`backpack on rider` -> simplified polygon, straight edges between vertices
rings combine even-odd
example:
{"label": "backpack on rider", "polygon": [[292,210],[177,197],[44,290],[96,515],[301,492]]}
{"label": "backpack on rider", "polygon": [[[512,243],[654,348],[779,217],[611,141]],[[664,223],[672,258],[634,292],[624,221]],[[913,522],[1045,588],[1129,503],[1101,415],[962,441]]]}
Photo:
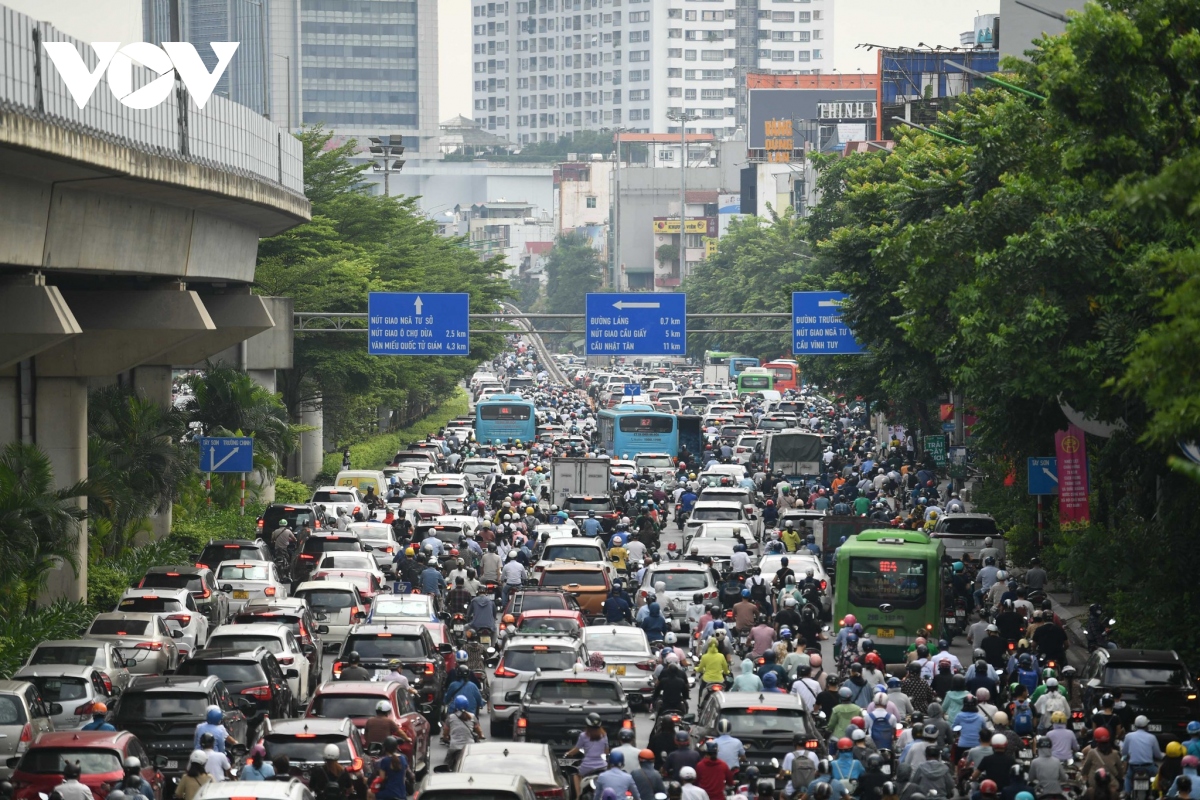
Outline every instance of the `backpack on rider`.
{"label": "backpack on rider", "polygon": [[1016,702],[1013,707],[1012,726],[1013,731],[1020,736],[1030,736],[1034,733],[1033,711],[1029,702],[1025,700]]}

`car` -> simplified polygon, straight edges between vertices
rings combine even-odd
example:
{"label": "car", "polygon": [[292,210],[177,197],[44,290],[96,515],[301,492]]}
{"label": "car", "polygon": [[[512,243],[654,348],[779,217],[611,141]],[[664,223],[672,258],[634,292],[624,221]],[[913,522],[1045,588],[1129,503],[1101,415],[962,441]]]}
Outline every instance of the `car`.
{"label": "car", "polygon": [[148,569],[135,588],[142,589],[187,589],[191,594],[198,610],[208,618],[210,629],[224,623],[230,615],[228,595],[220,591],[211,568],[199,565],[154,566]]}
{"label": "car", "polygon": [[110,641],[117,645],[129,672],[136,675],[168,674],[178,666],[181,657],[175,640],[183,636],[181,631],[172,632],[158,614],[140,613],[109,612],[96,615],[83,637]]}
{"label": "car", "polygon": [[794,740],[798,735],[806,738],[806,748],[824,757],[824,748],[817,725],[798,697],[790,694],[764,694],[757,692],[711,692],[696,714],[683,717],[692,744],[696,746],[720,735],[716,725],[721,718],[729,720],[732,727],[730,735],[742,741],[746,751],[747,765],[757,767],[762,775],[774,776],[786,755],[794,751]]}
{"label": "car", "polygon": [[61,665],[93,666],[100,670],[116,690],[124,690],[131,678],[124,656],[115,642],[95,639],[78,639],[74,640],[48,640],[35,645],[26,662],[26,666]]}
{"label": "car", "polygon": [[318,582],[325,580],[333,580],[352,583],[358,587],[361,599],[370,606],[376,597],[384,593],[390,593],[392,587],[376,569],[354,569],[322,568],[314,571],[311,576],[311,580]]}
{"label": "car", "polygon": [[569,635],[555,634],[547,636],[524,636],[511,638],[504,648],[490,681],[489,717],[493,736],[503,736],[512,734],[513,721],[518,709],[518,703],[504,700],[509,693],[523,689],[526,683],[540,670],[570,670],[578,663],[587,663],[587,650],[581,641]]}
{"label": "car", "polygon": [[222,680],[229,692],[236,697],[248,697],[254,704],[256,713],[277,718],[293,717],[298,714],[300,704],[293,694],[288,679],[298,670],[293,666],[285,670],[267,647],[257,647],[251,650],[240,651],[235,649],[207,648],[198,651],[180,666],[177,675],[214,676]]}
{"label": "car", "polygon": [[450,515],[451,512],[445,500],[439,497],[424,496],[422,497],[406,497],[401,501],[400,508],[405,511],[410,519],[414,521]]}
{"label": "car", "polygon": [[1187,741],[1186,727],[1189,721],[1200,718],[1200,703],[1196,686],[1185,663],[1175,650],[1143,650],[1098,648],[1090,654],[1079,674],[1079,686],[1086,721],[1091,725],[1101,696],[1118,690],[1131,718],[1136,715],[1144,715],[1150,720],[1146,730],[1158,737],[1163,747],[1169,741]]}
{"label": "car", "polygon": [[752,460],[756,452],[760,452],[761,446],[765,440],[765,435],[761,433],[746,433],[739,436],[733,448],[734,453],[734,457],[740,464],[749,464]]}
{"label": "car", "polygon": [[[567,513],[568,517],[576,522],[577,526],[583,524],[579,521],[587,518],[589,511],[594,512],[604,531],[611,532],[615,526],[620,517],[612,499],[607,496],[569,495],[562,501],[562,510]],[[610,473],[614,471],[610,465]]]}
{"label": "car", "polygon": [[435,622],[439,621],[436,599],[434,596],[419,594],[394,594],[381,596],[372,604],[368,618],[368,622],[379,623],[385,621],[406,621]]}
{"label": "car", "polygon": [[[316,619],[304,598],[290,597],[288,598],[266,598],[249,601],[231,621],[236,624],[247,624],[259,622],[275,623],[288,625],[296,639],[302,645],[312,645],[319,661],[323,650],[323,636],[328,633],[328,625]],[[318,668],[318,675],[322,671]]]}
{"label": "car", "polygon": [[[227,624],[216,629],[210,637],[208,647],[237,651],[253,650],[259,647],[266,647],[275,657],[288,678],[292,693],[298,703],[305,703],[321,678],[318,668],[320,656],[311,645],[300,644],[292,633],[290,626],[280,623],[259,622],[248,624]],[[298,674],[293,676],[288,671],[294,668]]]}
{"label": "car", "polygon": [[[0,680],[0,764],[4,763],[3,759],[24,755],[31,743],[40,735],[54,730],[52,718],[63,713],[60,703],[46,702],[35,684],[24,680]],[[0,779],[8,779],[12,772],[11,767],[0,767]]]}
{"label": "car", "polygon": [[557,589],[574,597],[583,612],[593,617],[603,616],[603,606],[611,589],[610,567],[606,564],[596,564],[569,562],[555,562],[544,568],[538,576],[538,587]]}
{"label": "car", "polygon": [[252,561],[236,560],[224,562],[218,565],[215,571],[220,588],[231,596],[231,612],[235,614],[252,598],[283,598],[288,596],[289,585],[280,574],[277,565],[272,561]]}
{"label": "car", "polygon": [[616,576],[603,545],[597,540],[584,538],[577,535],[569,537],[549,538],[542,549],[532,571],[535,576],[539,575],[548,567],[558,563],[581,563],[602,566],[609,574],[610,583]]}
{"label": "car", "polygon": [[83,666],[60,664],[49,664],[37,666],[24,666],[13,675],[13,680],[26,681],[35,685],[44,701],[59,704],[61,711],[51,716],[55,730],[69,730],[81,728],[92,720],[92,710],[95,703],[110,704],[115,696],[115,691],[110,679],[97,667],[90,665]]}
{"label": "car", "polygon": [[[562,773],[555,755],[547,745],[531,743],[499,742],[478,742],[467,745],[459,751],[451,765],[456,775],[483,775],[487,773],[502,773],[522,776],[532,789],[537,800],[571,800],[571,781]],[[425,797],[428,790],[423,790],[421,797]],[[489,798],[495,797],[489,791]]]}
{"label": "car", "polygon": [[945,546],[947,555],[953,560],[961,560],[962,556],[968,553],[978,562],[979,551],[985,547],[984,538],[992,537],[992,547],[999,551],[998,564],[1004,565],[1006,553],[1006,542],[994,519],[989,514],[973,513],[941,514],[935,525],[930,537],[942,541]]}
{"label": "car", "polygon": [[359,539],[364,551],[368,551],[373,558],[376,566],[381,572],[390,573],[395,569],[393,560],[400,547],[392,527],[386,523],[370,521],[352,523],[347,526],[348,532],[356,535]]}
{"label": "car", "polygon": [[447,680],[447,664],[443,654],[454,652],[450,643],[438,643],[423,624],[386,624],[358,624],[351,629],[333,666],[333,676],[338,679],[343,668],[348,665],[350,652],[358,652],[363,667],[381,677],[391,672],[389,664],[392,659],[401,660],[401,670],[417,693],[421,704],[430,708],[432,713],[427,715],[432,725],[437,721]]}
{"label": "car", "polygon": [[418,787],[421,800],[461,800],[465,798],[479,800],[537,800],[532,788],[526,778],[520,775],[484,772],[468,774],[432,774],[427,776]]}
{"label": "car", "polygon": [[546,589],[539,589],[528,588],[510,592],[508,600],[503,610],[503,614],[510,614],[517,615],[532,610],[560,609],[577,611],[581,610],[577,600],[561,591]]}
{"label": "car", "polygon": [[513,736],[515,741],[547,744],[558,755],[574,747],[578,731],[584,729],[586,716],[593,713],[599,716],[610,741],[617,741],[617,734],[622,729],[635,730],[635,723],[624,692],[617,678],[603,673],[580,671],[543,671],[529,681],[523,691],[507,691],[502,699],[507,703],[519,703]]}
{"label": "car", "polygon": [[308,504],[319,508],[323,505],[326,518],[336,518],[341,510],[351,517],[357,512],[365,510],[364,504],[358,491],[354,486],[345,486],[327,485],[316,488]]}
{"label": "car", "polygon": [[269,536],[283,524],[294,532],[299,533],[305,525],[312,531],[322,528],[324,522],[318,508],[315,504],[303,504],[271,503],[257,519],[257,529],[260,536]]}
{"label": "car", "polygon": [[693,595],[702,594],[705,603],[717,599],[718,589],[711,570],[703,564],[682,561],[653,565],[646,570],[635,600],[638,606],[645,604],[647,590],[655,587],[657,583],[664,583],[666,588],[657,598],[663,615],[667,617],[673,631],[688,632],[686,613],[687,606],[691,604]]}
{"label": "car", "polygon": [[664,479],[673,475],[675,470],[675,462],[670,454],[662,453],[639,453],[634,460],[638,474],[643,474],[648,468],[650,475],[657,479]]}
{"label": "car", "polygon": [[20,759],[12,773],[15,800],[33,800],[50,795],[63,781],[63,769],[66,762],[78,763],[81,770],[80,783],[88,787],[97,800],[104,800],[110,787],[124,779],[124,761],[130,757],[138,758],[142,766],[141,775],[150,785],[155,797],[161,797],[165,780],[137,736],[127,731],[63,732],[42,733]]}
{"label": "car", "polygon": [[292,564],[291,571],[292,582],[298,583],[309,580],[317,565],[325,554],[339,552],[362,553],[367,552],[364,545],[357,535],[350,532],[332,531],[322,535],[314,535],[307,538],[300,547]]}
{"label": "car", "polygon": [[262,561],[272,561],[272,555],[265,541],[259,539],[255,540],[243,539],[210,540],[196,560],[196,567],[214,569],[222,562],[235,560]]}
{"label": "car", "polygon": [[109,720],[118,730],[126,730],[136,735],[153,757],[163,756],[161,770],[167,778],[178,778],[186,771],[188,757],[195,748],[195,726],[205,721],[209,706],[216,705],[223,714],[222,722],[236,742],[245,742],[249,726],[249,717],[255,714],[255,704],[249,697],[232,695],[217,676],[138,676],[110,709]]}
{"label": "car", "polygon": [[684,560],[708,564],[722,573],[729,567],[736,542],[731,539],[722,539],[693,537],[690,542],[683,556]]}
{"label": "car", "polygon": [[[746,513],[757,519],[760,510],[757,505],[758,498],[756,490],[734,484],[729,486],[711,485],[702,488],[697,498],[697,502],[720,501],[735,502],[741,505]],[[757,524],[752,523],[755,533],[760,536],[762,532],[761,523]]]}
{"label": "car", "polygon": [[819,558],[805,552],[788,554],[763,556],[758,565],[761,577],[770,585],[773,581],[775,576],[782,567],[782,559],[787,558],[789,568],[795,573],[797,585],[804,580],[808,569],[813,569],[814,579],[818,581],[821,587],[822,618],[827,620],[831,616],[833,597],[832,583]]}
{"label": "car", "polygon": [[429,767],[429,751],[431,736],[431,724],[422,712],[414,706],[412,697],[398,681],[330,681],[323,684],[314,695],[304,713],[307,718],[350,718],[361,735],[367,719],[376,716],[378,703],[385,700],[391,708],[388,715],[414,743],[401,748],[415,773],[421,774]]}
{"label": "car", "polygon": [[423,481],[418,492],[418,498],[437,497],[445,502],[450,513],[460,514],[465,513],[468,501],[472,494],[468,478],[454,474],[430,473]]}
{"label": "car", "polygon": [[305,601],[315,618],[325,626],[322,641],[325,650],[335,650],[339,648],[354,625],[367,619],[367,605],[361,596],[356,585],[347,581],[305,581],[296,587],[294,596]]}
{"label": "car", "polygon": [[122,612],[141,612],[157,614],[167,623],[168,629],[181,631],[183,635],[177,642],[181,658],[185,658],[191,653],[205,645],[209,630],[209,619],[197,609],[192,593],[185,589],[152,589],[130,588],[124,591],[114,610]]}
{"label": "car", "polygon": [[325,571],[334,570],[347,570],[366,571],[374,573],[383,581],[384,576],[377,566],[373,555],[365,552],[336,552],[323,554],[317,565],[316,569]]}
{"label": "car", "polygon": [[269,780],[265,781],[211,781],[201,786],[192,800],[268,800],[315,800],[313,792],[299,780],[293,779],[288,781]]}
{"label": "car", "polygon": [[754,535],[751,526],[744,522],[705,522],[695,529],[692,535],[684,537],[683,549],[685,553],[692,542],[701,539],[706,539],[726,541],[733,545],[740,543],[745,545],[752,561],[756,559],[761,553],[761,543]]}
{"label": "car", "polygon": [[634,711],[648,709],[654,686],[654,671],[658,664],[656,654],[652,651],[645,632],[635,627],[612,625],[592,625],[583,630],[583,642],[588,654],[601,653],[609,673],[617,677]]}
{"label": "car", "polygon": [[785,430],[793,428],[797,428],[799,424],[798,419],[794,414],[772,413],[764,416],[758,423],[758,429],[764,431],[772,431]]}
{"label": "car", "polygon": [[581,639],[583,628],[588,624],[582,611],[555,609],[548,610],[530,610],[517,615],[515,622],[506,632],[508,637],[523,636],[539,636],[564,634]]}
{"label": "car", "polygon": [[342,717],[337,719],[305,718],[286,720],[266,719],[258,735],[258,744],[262,744],[266,751],[266,760],[272,761],[284,755],[289,759],[292,776],[298,778],[306,785],[312,772],[324,764],[324,748],[331,743],[339,748],[338,763],[347,771],[352,782],[351,797],[364,797],[376,773],[376,765],[355,725],[349,718]]}
{"label": "car", "polygon": [[685,540],[693,536],[701,524],[705,522],[744,522],[750,525],[758,539],[760,525],[758,515],[747,512],[742,504],[733,500],[698,500],[693,507],[691,514],[684,524],[683,533]]}
{"label": "car", "polygon": [[482,479],[491,474],[499,474],[500,470],[500,463],[497,459],[476,457],[474,458],[468,458],[463,461],[461,467],[462,472],[475,478]]}

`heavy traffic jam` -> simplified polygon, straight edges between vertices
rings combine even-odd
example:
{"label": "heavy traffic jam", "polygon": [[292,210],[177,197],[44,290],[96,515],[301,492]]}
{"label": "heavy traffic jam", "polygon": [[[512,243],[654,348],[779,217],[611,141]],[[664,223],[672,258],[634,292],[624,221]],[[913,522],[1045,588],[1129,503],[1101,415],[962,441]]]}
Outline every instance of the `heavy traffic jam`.
{"label": "heavy traffic jam", "polygon": [[1092,608],[1086,641],[1072,641],[1039,563],[1014,563],[992,518],[972,511],[964,486],[915,453],[911,434],[881,425],[860,400],[827,397],[804,382],[797,363],[711,352],[698,359],[553,359],[534,337],[512,337],[510,350],[470,379],[472,413],[398,452],[387,466],[350,463],[306,503],[270,505],[251,532],[211,541],[190,563],[154,565],[75,640],[43,641],[0,691],[0,750],[6,757],[3,793],[14,800],[244,800],[382,800],[462,798],[466,800],[792,800],[883,800],[1191,797],[1200,761],[1200,704],[1187,668],[1172,651],[1124,650],[1108,639],[1104,609]]}

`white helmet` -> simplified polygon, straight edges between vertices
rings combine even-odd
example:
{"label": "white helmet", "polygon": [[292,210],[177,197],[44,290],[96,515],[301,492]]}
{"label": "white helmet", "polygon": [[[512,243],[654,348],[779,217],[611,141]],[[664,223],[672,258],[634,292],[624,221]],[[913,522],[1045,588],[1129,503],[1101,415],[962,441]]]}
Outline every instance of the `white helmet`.
{"label": "white helmet", "polygon": [[391,707],[390,703],[386,700],[380,700],[375,707],[375,711],[380,714],[387,713],[391,712]]}
{"label": "white helmet", "polygon": [[993,545],[993,541],[992,537],[988,536],[990,537],[985,537],[984,542],[985,547],[990,547]]}
{"label": "white helmet", "polygon": [[514,549],[510,549],[507,556],[511,560],[516,559],[517,555],[517,551]]}
{"label": "white helmet", "polygon": [[999,570],[996,575],[997,581],[1005,581],[1008,576],[1006,570]]}
{"label": "white helmet", "polygon": [[677,637],[675,633],[668,631],[665,635],[664,639],[664,643],[668,645],[675,645],[677,642]]}
{"label": "white helmet", "polygon": [[689,766],[684,766],[679,771],[678,775],[681,781],[695,781],[697,777],[695,769]]}
{"label": "white helmet", "polygon": [[340,756],[340,751],[337,745],[333,744],[328,744],[324,747],[323,754],[324,760],[329,761],[337,761]]}
{"label": "white helmet", "polygon": [[208,756],[203,750],[194,750],[189,757],[189,763],[203,766],[207,765]]}

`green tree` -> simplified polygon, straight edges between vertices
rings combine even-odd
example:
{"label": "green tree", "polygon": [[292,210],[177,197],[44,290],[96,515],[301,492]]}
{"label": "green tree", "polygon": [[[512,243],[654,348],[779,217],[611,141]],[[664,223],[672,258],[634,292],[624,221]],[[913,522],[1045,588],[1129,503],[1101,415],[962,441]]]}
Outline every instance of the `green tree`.
{"label": "green tree", "polygon": [[557,237],[547,259],[546,266],[547,281],[546,288],[547,309],[549,313],[583,313],[585,305],[585,294],[599,290],[601,285],[604,267],[599,255],[587,237],[580,233],[572,232]]}
{"label": "green tree", "polygon": [[198,426],[198,434],[207,436],[228,435],[252,436],[254,440],[255,467],[273,475],[287,455],[295,449],[296,437],[288,423],[286,410],[280,398],[256,383],[247,374],[231,368],[209,364],[203,372],[189,377],[188,382],[193,392],[184,409],[189,422]]}

